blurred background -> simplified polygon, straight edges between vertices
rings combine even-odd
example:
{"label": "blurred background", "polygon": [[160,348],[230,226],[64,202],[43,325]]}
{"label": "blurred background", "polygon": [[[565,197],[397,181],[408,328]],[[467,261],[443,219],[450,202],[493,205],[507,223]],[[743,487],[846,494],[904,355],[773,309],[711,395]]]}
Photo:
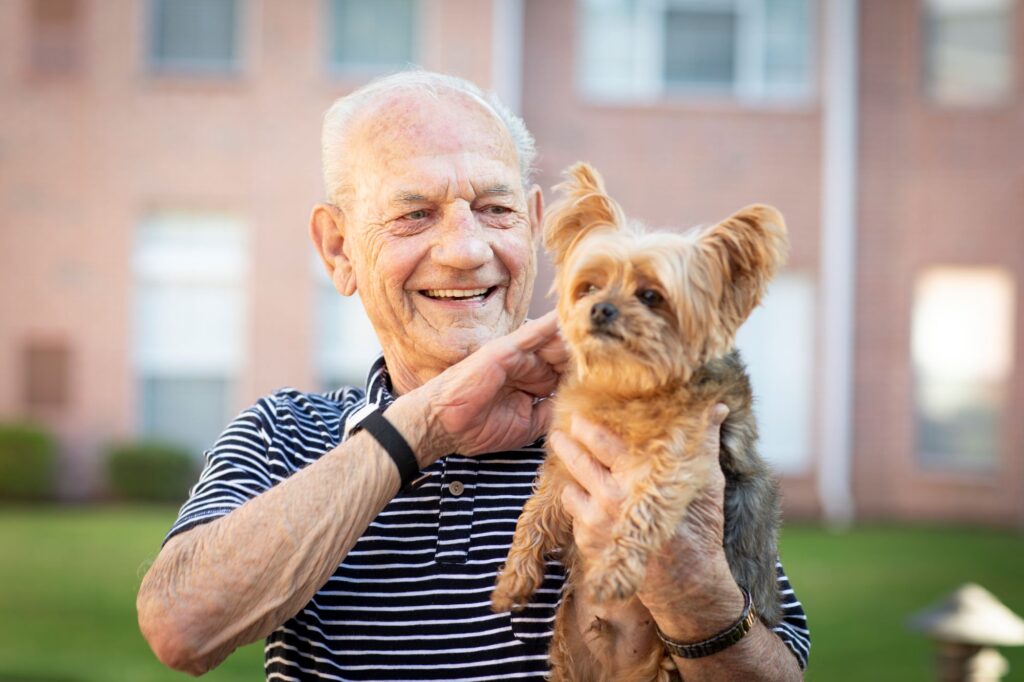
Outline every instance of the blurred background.
{"label": "blurred background", "polygon": [[[757,392],[763,450],[780,474],[785,500],[784,563],[809,612],[814,639],[809,679],[929,679],[929,645],[903,628],[907,617],[967,580],[979,581],[1017,612],[1024,612],[1024,343],[1020,289],[1024,268],[1024,6],[1012,0],[0,0],[0,501],[0,680],[178,679],[155,663],[134,627],[133,595],[208,447],[234,414],[280,386],[322,391],[362,382],[378,346],[358,301],[335,293],[305,236],[310,209],[324,196],[318,149],[321,115],[333,100],[377,76],[414,64],[463,76],[496,93],[524,118],[538,142],[537,178],[550,202],[561,170],[580,158],[595,164],[628,214],[653,225],[680,228],[718,220],[751,202],[773,203],[786,215],[793,243],[789,264],[739,336]],[[254,644],[211,675],[214,679],[260,679],[260,646]],[[551,309],[547,265],[534,292],[533,313]],[[1024,679],[1024,657],[1009,651],[1013,678]]]}

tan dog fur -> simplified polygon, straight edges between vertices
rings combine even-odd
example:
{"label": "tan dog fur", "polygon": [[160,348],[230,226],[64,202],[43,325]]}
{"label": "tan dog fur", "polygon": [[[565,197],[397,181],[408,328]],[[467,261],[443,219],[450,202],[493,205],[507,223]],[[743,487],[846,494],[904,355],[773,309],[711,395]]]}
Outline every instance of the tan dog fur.
{"label": "tan dog fur", "polygon": [[[756,452],[756,425],[752,416],[749,380],[732,346],[737,329],[759,303],[786,250],[786,227],[780,214],[770,206],[749,206],[717,225],[685,233],[651,232],[627,221],[619,205],[606,194],[600,175],[582,162],[567,170],[567,181],[560,186],[566,197],[545,215],[544,244],[556,262],[559,322],[572,356],[571,366],[557,393],[552,430],[569,431],[571,415],[577,413],[608,428],[627,444],[629,466],[638,470],[612,533],[613,542],[598,561],[585,562],[574,547],[571,520],[561,502],[562,489],[573,478],[558,457],[548,457],[539,475],[535,494],[526,504],[491,601],[496,611],[523,607],[543,581],[545,556],[558,551],[568,574],[550,651],[553,680],[667,680],[665,654],[659,644],[634,671],[609,677],[592,652],[614,644],[614,635],[603,631],[602,622],[577,623],[574,599],[583,589],[596,604],[632,597],[643,582],[648,555],[673,537],[694,497],[705,488],[710,470],[695,453],[705,431],[708,407],[725,401],[731,413],[722,427],[721,465],[726,475],[726,553],[736,581],[751,591],[761,619],[773,625],[780,617],[775,575],[778,504],[774,481]],[[606,319],[607,305],[615,308],[614,319]]]}

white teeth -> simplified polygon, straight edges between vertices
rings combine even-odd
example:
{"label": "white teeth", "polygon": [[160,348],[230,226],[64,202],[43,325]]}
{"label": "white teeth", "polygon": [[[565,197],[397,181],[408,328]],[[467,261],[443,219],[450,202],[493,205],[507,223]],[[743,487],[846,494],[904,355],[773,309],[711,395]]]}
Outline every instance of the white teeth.
{"label": "white teeth", "polygon": [[481,296],[487,293],[488,288],[483,289],[465,290],[425,290],[424,293],[428,296],[434,298],[456,298],[460,299]]}

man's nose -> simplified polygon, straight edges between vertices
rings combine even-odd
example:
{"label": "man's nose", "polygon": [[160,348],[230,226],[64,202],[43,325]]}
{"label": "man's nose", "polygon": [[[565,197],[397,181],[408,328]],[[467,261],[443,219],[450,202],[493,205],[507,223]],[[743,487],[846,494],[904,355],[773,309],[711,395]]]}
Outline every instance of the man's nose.
{"label": "man's nose", "polygon": [[590,315],[592,323],[596,328],[610,323],[616,319],[619,313],[615,306],[606,302],[599,302],[593,306]]}
{"label": "man's nose", "polygon": [[493,259],[493,251],[486,238],[486,228],[478,223],[471,208],[467,206],[457,206],[451,208],[445,218],[439,241],[432,250],[433,260],[439,264],[458,269],[467,270],[478,268]]}

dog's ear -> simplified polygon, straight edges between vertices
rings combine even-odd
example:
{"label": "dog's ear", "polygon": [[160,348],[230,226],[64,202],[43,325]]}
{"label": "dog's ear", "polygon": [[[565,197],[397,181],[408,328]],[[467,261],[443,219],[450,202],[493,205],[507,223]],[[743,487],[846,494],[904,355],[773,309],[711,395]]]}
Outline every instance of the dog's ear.
{"label": "dog's ear", "polygon": [[586,162],[578,162],[565,171],[566,180],[553,189],[563,194],[562,198],[545,213],[543,233],[544,246],[557,267],[561,264],[572,247],[581,236],[597,227],[619,228],[625,225],[624,214],[618,204],[606,194],[602,177]]}
{"label": "dog's ear", "polygon": [[750,205],[720,223],[706,230],[699,240],[701,259],[709,270],[708,275],[715,273],[724,280],[718,305],[724,329],[729,335],[733,334],[761,301],[767,289],[767,284],[785,260],[788,246],[786,225],[780,212],[773,207],[765,205]]}

